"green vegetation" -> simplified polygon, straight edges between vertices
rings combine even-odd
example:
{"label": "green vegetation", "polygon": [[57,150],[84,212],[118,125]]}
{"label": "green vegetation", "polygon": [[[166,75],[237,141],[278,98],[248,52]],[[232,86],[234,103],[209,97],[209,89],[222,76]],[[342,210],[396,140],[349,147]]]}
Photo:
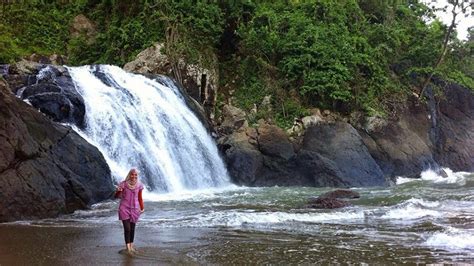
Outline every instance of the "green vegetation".
{"label": "green vegetation", "polygon": [[[441,52],[447,27],[436,20],[428,25],[425,18],[432,16],[432,10],[415,0],[396,1],[380,0],[241,1],[91,0],[46,2],[30,0],[4,4],[0,11],[0,62],[12,62],[33,53],[46,55],[54,53],[67,55],[71,65],[99,63],[122,65],[134,58],[137,53],[156,42],[164,42],[169,56],[175,63],[179,58],[209,68],[218,68],[220,73],[220,101],[233,96],[233,103],[249,112],[253,109],[252,122],[262,118],[271,118],[282,127],[290,126],[294,118],[307,115],[309,109],[315,107],[345,112],[361,110],[369,114],[384,114],[385,102],[419,92],[423,78],[431,73],[474,89],[473,31],[468,42],[451,38],[448,51],[441,65],[432,69]],[[96,36],[92,39],[84,34],[73,38],[69,33],[72,19],[79,14],[84,14],[96,24]],[[265,96],[270,96],[270,107],[261,105]]]}

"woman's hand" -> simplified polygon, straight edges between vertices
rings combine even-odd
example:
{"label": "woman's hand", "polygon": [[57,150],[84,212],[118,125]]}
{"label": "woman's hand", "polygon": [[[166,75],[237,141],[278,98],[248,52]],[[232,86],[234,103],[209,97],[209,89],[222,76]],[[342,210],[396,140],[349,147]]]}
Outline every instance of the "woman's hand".
{"label": "woman's hand", "polygon": [[145,210],[146,209],[142,209],[141,208],[140,213],[143,213]]}
{"label": "woman's hand", "polygon": [[122,192],[123,190],[123,188],[119,186],[117,186],[116,191],[118,192]]}

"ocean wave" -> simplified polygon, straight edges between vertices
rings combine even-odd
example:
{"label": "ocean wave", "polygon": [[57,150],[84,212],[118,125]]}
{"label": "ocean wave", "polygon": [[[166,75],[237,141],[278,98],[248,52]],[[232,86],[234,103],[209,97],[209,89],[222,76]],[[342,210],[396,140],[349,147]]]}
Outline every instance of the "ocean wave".
{"label": "ocean wave", "polygon": [[[364,219],[365,215],[363,211],[355,212],[350,212],[316,213],[299,213],[277,212],[263,212],[241,211],[212,212],[205,214],[198,214],[194,216],[176,220],[160,221],[161,225],[165,227],[215,227],[222,226],[237,227],[247,225],[265,225],[278,224],[290,222],[318,223],[335,221]],[[147,222],[153,222],[152,220]]]}
{"label": "ocean wave", "polygon": [[145,201],[155,202],[170,201],[187,201],[185,200],[202,201],[222,197],[222,194],[231,191],[236,191],[235,196],[242,196],[242,193],[246,194],[246,192],[238,193],[249,188],[243,187],[239,187],[235,185],[231,185],[226,187],[205,189],[193,190],[182,191],[178,193],[174,192],[170,193],[157,193],[146,191],[142,194]]}
{"label": "ocean wave", "polygon": [[469,173],[461,172],[453,172],[451,169],[447,168],[441,168],[440,170],[436,171],[432,169],[430,169],[426,170],[421,173],[421,179],[425,181],[431,181],[435,183],[443,183],[450,184],[459,183],[464,184],[465,179],[465,175]]}
{"label": "ocean wave", "polygon": [[385,214],[380,217],[383,219],[396,219],[411,220],[429,216],[433,217],[437,217],[442,216],[442,212],[435,210],[431,208],[436,208],[440,206],[440,203],[436,201],[432,202],[417,198],[411,198],[390,208]]}
{"label": "ocean wave", "polygon": [[420,174],[420,178],[411,178],[400,176],[396,176],[396,185],[399,185],[411,182],[418,181],[429,181],[434,183],[455,184],[465,185],[465,180],[467,176],[471,175],[471,173],[465,172],[454,172],[448,168],[441,168],[438,170],[429,169],[424,171]]}
{"label": "ocean wave", "polygon": [[452,249],[467,249],[474,250],[474,232],[471,230],[463,230],[450,227],[444,232],[438,232],[433,234],[426,240],[424,244],[428,246],[441,248]]}

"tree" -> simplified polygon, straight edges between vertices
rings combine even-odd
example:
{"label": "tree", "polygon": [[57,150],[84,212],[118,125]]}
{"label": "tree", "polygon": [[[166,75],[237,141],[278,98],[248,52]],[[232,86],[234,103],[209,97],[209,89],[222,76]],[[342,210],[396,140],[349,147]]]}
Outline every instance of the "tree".
{"label": "tree", "polygon": [[422,97],[427,86],[431,80],[437,68],[440,66],[444,59],[448,50],[448,43],[451,37],[451,35],[454,31],[459,21],[457,21],[458,15],[463,15],[467,17],[473,12],[474,2],[469,3],[469,0],[448,0],[448,2],[452,7],[451,11],[452,17],[451,23],[446,31],[444,38],[441,52],[438,58],[433,67],[431,72],[428,76],[424,81],[422,85],[420,93],[418,96],[418,99]]}

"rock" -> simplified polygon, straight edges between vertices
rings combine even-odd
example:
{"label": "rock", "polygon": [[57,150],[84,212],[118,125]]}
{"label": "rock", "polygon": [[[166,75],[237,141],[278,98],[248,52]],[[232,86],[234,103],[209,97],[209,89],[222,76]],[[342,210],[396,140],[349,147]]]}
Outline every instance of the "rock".
{"label": "rock", "polygon": [[259,150],[265,155],[272,157],[277,157],[285,160],[289,160],[291,158],[295,155],[294,149],[285,132],[277,126],[271,125],[265,123],[260,125],[257,129],[258,135],[258,140]]}
{"label": "rock", "polygon": [[41,55],[34,53],[33,54],[29,56],[28,61],[36,62],[42,64],[51,64],[51,59],[50,61],[49,57]]}
{"label": "rock", "polygon": [[304,128],[308,128],[314,125],[316,125],[324,121],[324,120],[321,116],[315,115],[310,115],[312,116],[307,116],[302,118],[301,120],[303,124]]}
{"label": "rock", "polygon": [[238,108],[231,105],[225,105],[223,106],[222,111],[223,123],[222,121],[221,128],[226,132],[231,132],[240,128],[244,127],[244,128],[248,126],[248,123],[246,119],[246,113],[242,110]]}
{"label": "rock", "polygon": [[308,180],[306,185],[318,187],[350,187],[352,180],[348,180],[344,179],[343,174],[340,170],[335,162],[315,152],[301,149],[296,158],[295,161],[296,166],[293,171],[292,176],[297,177],[299,176],[302,180]]}
{"label": "rock", "polygon": [[300,120],[302,119],[295,119],[293,123],[292,127],[287,130],[287,134],[293,137],[298,137],[302,135],[304,131],[304,126],[302,121]]}
{"label": "rock", "polygon": [[[363,142],[361,137],[355,129],[350,124],[342,122],[338,122],[333,124],[323,124],[311,127],[306,130],[303,141],[302,149],[313,152],[330,161],[332,161],[337,170],[338,176],[334,176],[342,181],[341,185],[346,184],[352,186],[381,186],[386,185],[386,181],[381,170],[370,154]],[[316,175],[314,178],[318,178]]]}
{"label": "rock", "polygon": [[160,43],[155,43],[154,45],[144,50],[137,55],[135,60],[129,62],[124,65],[124,70],[131,72],[143,74],[159,74],[166,75],[170,76],[172,72],[172,68],[167,56],[162,52],[164,45]]}
{"label": "rock", "polygon": [[361,196],[357,192],[349,190],[344,190],[340,189],[329,192],[325,193],[316,198],[309,198],[306,207],[310,208],[327,209],[331,209],[344,207],[352,205],[348,201],[340,200],[340,198],[358,198]]}
{"label": "rock", "polygon": [[221,152],[225,155],[225,159],[229,173],[234,183],[241,185],[247,185],[252,184],[255,182],[258,175],[258,171],[263,167],[263,158],[261,154],[248,140],[249,138],[243,130],[239,132],[236,132],[219,140],[219,145]]}
{"label": "rock", "polygon": [[70,33],[72,38],[78,38],[82,36],[84,36],[86,39],[87,44],[92,44],[95,40],[97,33],[97,31],[95,25],[84,15],[83,14],[79,14],[74,18],[70,28]]}
{"label": "rock", "polygon": [[448,167],[454,171],[461,171],[474,172],[474,91],[456,84],[450,83],[445,85],[444,95],[439,102],[439,108],[430,108],[430,115],[434,118],[438,120],[432,124],[430,131],[430,140],[435,144],[434,157],[437,163],[444,167]]}
{"label": "rock", "polygon": [[110,170],[101,153],[94,147],[69,128],[53,122],[30,106],[14,96],[4,81],[0,79],[0,222],[12,221],[22,219],[29,219],[53,217],[63,213],[70,213],[77,209],[82,209],[110,197],[114,190],[111,178]]}
{"label": "rock", "polygon": [[368,117],[365,122],[365,126],[364,128],[368,133],[379,131],[383,128],[387,126],[388,124],[387,120],[383,119],[384,118],[377,117],[371,116],[373,117]]}
{"label": "rock", "polygon": [[[474,96],[472,91],[455,84],[444,84],[445,96],[440,99],[430,98],[427,104],[411,98],[405,103],[395,106],[388,118],[376,117],[365,118],[359,113],[354,113],[350,120],[358,129],[342,121],[336,113],[325,112],[324,122],[307,123],[308,127],[305,131],[297,131],[300,123],[297,119],[295,125],[289,132],[295,136],[293,144],[285,133],[274,128],[268,129],[269,125],[263,120],[258,121],[257,136],[253,133],[241,134],[243,140],[230,145],[233,151],[239,151],[239,158],[245,158],[245,165],[249,165],[251,171],[243,170],[246,174],[244,179],[239,179],[239,166],[234,163],[227,165],[232,168],[233,178],[240,184],[251,186],[290,186],[345,187],[386,186],[392,183],[395,176],[418,177],[422,171],[431,168],[448,167],[456,171],[474,171]],[[299,132],[305,133],[302,137],[298,137]],[[337,118],[340,122],[331,122]],[[316,118],[318,113],[315,109]]]}
{"label": "rock", "polygon": [[9,68],[9,74],[17,74],[26,75],[31,74],[36,75],[38,72],[43,66],[44,65],[33,61],[29,61],[23,59],[18,62],[14,64],[12,64]]}
{"label": "rock", "polygon": [[360,198],[360,194],[358,192],[347,189],[339,189],[337,190],[331,191],[323,194],[318,197],[322,198]]}
{"label": "rock", "polygon": [[330,209],[341,208],[346,207],[351,205],[350,203],[346,201],[333,198],[317,198],[315,199],[310,199],[307,204],[306,206],[307,208],[324,209]]}
{"label": "rock", "polygon": [[28,101],[31,105],[50,117],[54,121],[64,123],[71,123],[80,127],[84,126],[85,107],[83,98],[76,90],[71,77],[65,68],[60,68],[52,66],[48,66],[40,69],[41,75],[37,79],[35,84],[28,85],[22,88],[18,93],[21,98]]}
{"label": "rock", "polygon": [[358,130],[368,150],[383,172],[385,176],[390,177],[400,176],[411,177],[417,177],[422,171],[431,167],[438,167],[434,159],[429,138],[430,125],[425,106],[413,101],[409,101],[407,107],[397,111],[400,114],[396,118],[383,122],[379,119],[373,119],[368,129]]}
{"label": "rock", "polygon": [[41,65],[45,65],[49,64],[56,65],[62,65],[66,64],[66,57],[57,54],[53,54],[49,56],[40,55],[35,53],[33,53],[27,58],[29,59],[24,61],[27,62],[32,62],[37,63]]}
{"label": "rock", "polygon": [[441,169],[440,168],[437,172],[438,175],[444,178],[448,178],[448,175],[445,170]]}
{"label": "rock", "polygon": [[56,54],[52,54],[49,58],[51,64],[56,65],[62,65],[66,64],[67,60],[68,59],[64,56]]}
{"label": "rock", "polygon": [[162,52],[165,48],[164,44],[156,43],[154,45],[144,50],[137,55],[136,59],[124,65],[124,70],[135,73],[146,74],[160,74],[174,77],[185,89],[190,96],[198,102],[203,104],[209,117],[214,106],[217,94],[218,82],[218,73],[217,69],[209,69],[198,66],[199,65],[187,64],[183,59],[178,59],[177,66],[179,72],[177,75],[170,59]]}

